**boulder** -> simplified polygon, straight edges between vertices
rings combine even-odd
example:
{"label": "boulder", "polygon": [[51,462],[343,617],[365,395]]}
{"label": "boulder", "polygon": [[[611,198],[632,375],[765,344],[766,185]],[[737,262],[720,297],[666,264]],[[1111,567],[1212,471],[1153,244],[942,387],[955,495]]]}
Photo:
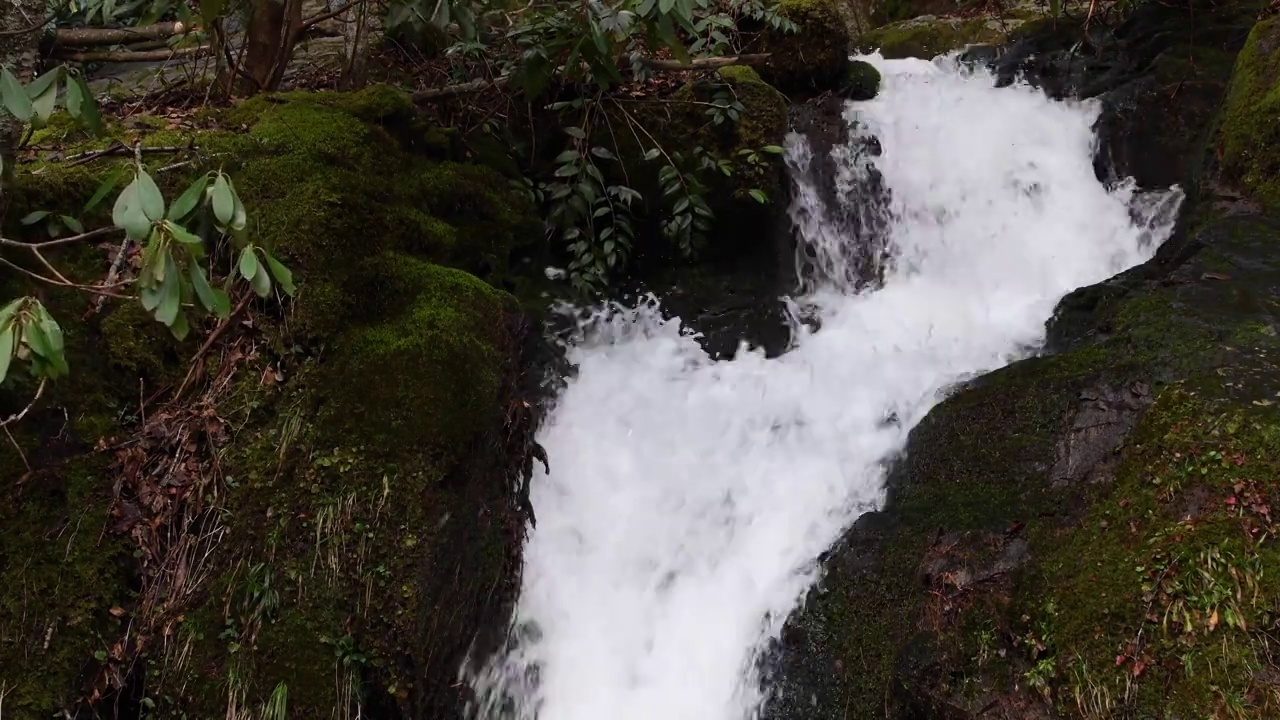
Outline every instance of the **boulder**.
{"label": "boulder", "polygon": [[1273,15],[1256,23],[1238,57],[1223,111],[1218,146],[1223,180],[1243,190],[1269,207],[1280,207],[1280,17]]}
{"label": "boulder", "polygon": [[767,81],[787,93],[809,93],[826,90],[843,81],[851,45],[851,36],[836,0],[782,0],[777,7],[777,13],[799,27],[794,33],[769,26],[763,29],[761,39],[753,50],[771,54],[768,64],[762,68],[761,75]]}

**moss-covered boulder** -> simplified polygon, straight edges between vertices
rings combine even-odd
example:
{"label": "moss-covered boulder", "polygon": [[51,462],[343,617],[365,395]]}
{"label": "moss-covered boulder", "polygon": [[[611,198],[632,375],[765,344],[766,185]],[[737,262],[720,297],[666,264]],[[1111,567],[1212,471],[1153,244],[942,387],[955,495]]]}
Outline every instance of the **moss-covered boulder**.
{"label": "moss-covered boulder", "polygon": [[1245,190],[1270,207],[1280,207],[1280,17],[1272,16],[1257,23],[1238,57],[1222,115],[1218,150],[1224,180]]}
{"label": "moss-covered boulder", "polygon": [[762,70],[762,76],[769,82],[785,92],[807,93],[829,89],[843,78],[851,46],[849,30],[836,0],[782,0],[776,9],[779,14],[799,27],[795,32],[785,32],[771,27],[764,30],[759,45],[759,52],[769,53],[771,57]]}
{"label": "moss-covered boulder", "polygon": [[[131,129],[147,145],[195,145],[191,173],[222,166],[231,174],[254,222],[253,234],[294,269],[300,292],[288,305],[254,302],[192,368],[202,337],[178,343],[133,305],[108,302],[100,313],[76,290],[36,288],[6,275],[0,281],[5,297],[38,291],[64,324],[73,375],[53,385],[0,447],[0,659],[6,716],[41,717],[107,703],[133,713],[143,701],[162,717],[218,717],[261,712],[272,697],[287,693],[289,717],[376,714],[427,719],[458,712],[457,669],[481,629],[499,626],[512,596],[524,523],[516,493],[532,416],[519,387],[522,312],[514,295],[525,281],[512,264],[539,252],[541,225],[528,202],[491,169],[461,162],[399,92],[374,87],[361,93],[294,93],[262,97],[209,117],[207,130]],[[5,190],[25,207],[54,208],[82,203],[116,162],[107,158],[97,173],[51,161]],[[115,242],[109,246],[60,249],[50,259],[88,279],[105,273]],[[20,376],[0,387],[0,418],[22,409],[37,387]],[[179,191],[191,178],[157,173],[165,191]],[[104,221],[109,203],[84,218],[90,226]],[[178,403],[168,392],[192,379]]]}
{"label": "moss-covered boulder", "polygon": [[881,76],[878,70],[872,65],[864,61],[850,61],[843,80],[840,86],[840,95],[848,100],[861,101],[872,99],[877,95],[881,81]]}
{"label": "moss-covered boulder", "polygon": [[928,59],[974,44],[997,43],[1007,36],[1011,25],[1001,21],[983,17],[966,19],[929,16],[920,17],[881,26],[856,39],[856,48],[862,52],[879,51],[886,59],[897,59],[909,57]]}

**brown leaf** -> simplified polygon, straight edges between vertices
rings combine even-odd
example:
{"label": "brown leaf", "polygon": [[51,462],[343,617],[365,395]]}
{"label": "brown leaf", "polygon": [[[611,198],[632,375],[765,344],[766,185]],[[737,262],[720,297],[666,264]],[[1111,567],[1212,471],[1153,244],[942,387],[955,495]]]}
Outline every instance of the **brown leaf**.
{"label": "brown leaf", "polygon": [[1219,615],[1217,610],[1215,609],[1211,615],[1208,620],[1208,628],[1211,632],[1215,630],[1217,625],[1219,624]]}
{"label": "brown leaf", "polygon": [[109,609],[109,613],[114,617],[119,618],[123,617],[127,614],[125,610],[118,606],[114,606]]}

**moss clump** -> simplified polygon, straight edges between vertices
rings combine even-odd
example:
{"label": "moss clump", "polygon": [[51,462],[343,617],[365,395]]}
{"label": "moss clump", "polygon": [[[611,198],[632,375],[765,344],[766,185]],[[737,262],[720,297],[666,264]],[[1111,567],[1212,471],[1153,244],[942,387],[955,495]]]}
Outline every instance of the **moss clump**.
{"label": "moss clump", "polygon": [[880,27],[862,36],[856,44],[862,52],[878,51],[887,59],[914,57],[929,59],[970,44],[995,43],[1004,35],[1001,29],[991,21],[981,18],[965,20],[925,16]]}
{"label": "moss clump", "polygon": [[862,61],[851,61],[848,66],[845,77],[840,86],[841,95],[850,100],[861,101],[872,99],[877,95],[881,81],[881,76],[878,70],[869,63]]}
{"label": "moss clump", "polygon": [[1238,55],[1223,110],[1219,133],[1219,153],[1223,178],[1237,184],[1269,207],[1280,207],[1280,18],[1272,17],[1257,23],[1253,28],[1244,47]]}
{"label": "moss clump", "polygon": [[493,418],[505,356],[504,310],[514,301],[471,275],[397,254],[385,254],[362,265],[359,272],[371,292],[365,296],[378,306],[364,310],[381,321],[352,329],[342,336],[327,372],[332,387],[331,400],[321,413],[321,426],[348,442],[380,447],[392,452],[421,452],[434,448],[451,455]]}
{"label": "moss clump", "polygon": [[777,87],[787,92],[808,92],[828,89],[840,82],[845,73],[851,42],[849,31],[835,0],[782,0],[778,6],[778,13],[799,26],[795,33],[786,33],[770,28],[764,30],[759,51],[772,54],[768,63],[762,70],[763,77]]}

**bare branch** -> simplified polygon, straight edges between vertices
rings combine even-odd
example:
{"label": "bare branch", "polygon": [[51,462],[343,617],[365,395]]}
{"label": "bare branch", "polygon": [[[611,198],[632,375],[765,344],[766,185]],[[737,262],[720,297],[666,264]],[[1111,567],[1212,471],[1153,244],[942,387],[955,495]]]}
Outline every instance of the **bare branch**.
{"label": "bare branch", "polygon": [[11,247],[35,250],[89,240],[118,232],[121,229],[114,227],[104,227],[76,235],[39,242],[29,243],[0,237],[0,245]]}
{"label": "bare branch", "polygon": [[47,379],[42,379],[32,400],[20,411],[12,415],[0,422],[0,428],[4,428],[23,419],[30,411],[40,399],[46,386]]}

